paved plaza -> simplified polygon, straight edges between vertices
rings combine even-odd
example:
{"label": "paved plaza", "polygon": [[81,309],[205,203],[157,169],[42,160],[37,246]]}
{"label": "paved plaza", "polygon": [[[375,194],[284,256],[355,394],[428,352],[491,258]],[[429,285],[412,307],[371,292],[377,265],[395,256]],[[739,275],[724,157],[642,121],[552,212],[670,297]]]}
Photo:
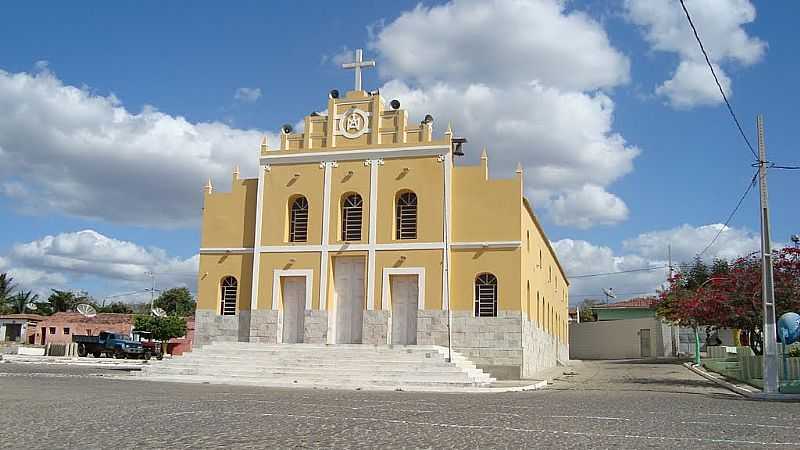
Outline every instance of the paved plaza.
{"label": "paved plaza", "polygon": [[120,374],[102,369],[70,368],[38,365],[0,364],[0,402],[5,413],[0,416],[0,448],[212,448],[320,447],[619,448],[718,448],[768,446],[800,448],[798,404],[746,400],[693,374],[677,363],[628,362],[583,362],[542,391],[496,394],[448,394],[282,389],[167,383],[113,379]]}

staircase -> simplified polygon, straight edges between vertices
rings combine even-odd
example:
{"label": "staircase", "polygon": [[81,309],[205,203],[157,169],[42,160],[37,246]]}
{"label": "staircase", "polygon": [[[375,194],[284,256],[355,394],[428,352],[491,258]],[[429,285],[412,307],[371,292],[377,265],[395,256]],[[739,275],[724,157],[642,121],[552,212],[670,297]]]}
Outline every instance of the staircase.
{"label": "staircase", "polygon": [[156,381],[167,381],[288,387],[355,389],[440,390],[452,388],[489,387],[495,380],[462,356],[454,352],[451,363],[447,361],[447,349],[439,346],[421,346],[290,344],[237,343],[210,344],[170,360],[151,361],[136,375]]}

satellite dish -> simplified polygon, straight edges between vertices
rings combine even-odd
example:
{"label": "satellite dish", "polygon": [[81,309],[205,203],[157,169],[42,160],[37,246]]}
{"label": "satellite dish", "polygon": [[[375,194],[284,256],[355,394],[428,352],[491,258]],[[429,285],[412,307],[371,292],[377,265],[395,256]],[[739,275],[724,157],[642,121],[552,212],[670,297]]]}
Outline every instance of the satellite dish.
{"label": "satellite dish", "polygon": [[151,309],[152,314],[158,317],[165,317],[167,314],[167,312],[163,309],[159,307],[158,307]]}
{"label": "satellite dish", "polygon": [[76,308],[78,312],[82,315],[86,317],[91,318],[96,317],[97,313],[96,309],[92,306],[88,304],[79,304]]}
{"label": "satellite dish", "polygon": [[35,303],[30,303],[26,305],[26,307],[28,310],[35,311],[39,308],[38,307]]}
{"label": "satellite dish", "polygon": [[604,294],[610,298],[616,299],[616,296],[613,291],[613,288],[607,288],[609,289],[603,288],[602,290]]}
{"label": "satellite dish", "polygon": [[429,124],[433,122],[434,120],[433,116],[427,113],[422,121],[423,124]]}
{"label": "satellite dish", "polygon": [[284,134],[288,134],[292,132],[293,130],[293,129],[292,125],[287,123],[282,126],[281,130]]}
{"label": "satellite dish", "polygon": [[391,107],[396,110],[400,108],[400,104],[399,100],[395,99],[392,99],[390,103]]}

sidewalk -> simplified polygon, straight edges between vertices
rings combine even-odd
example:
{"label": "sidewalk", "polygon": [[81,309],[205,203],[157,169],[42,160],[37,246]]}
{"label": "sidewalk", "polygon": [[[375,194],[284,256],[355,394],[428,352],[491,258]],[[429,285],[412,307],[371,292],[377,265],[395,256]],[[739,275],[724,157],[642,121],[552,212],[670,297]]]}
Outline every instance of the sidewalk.
{"label": "sidewalk", "polygon": [[741,383],[737,381],[728,379],[716,373],[705,370],[702,366],[696,366],[690,362],[682,364],[687,368],[697,374],[723,387],[743,396],[753,400],[786,401],[791,401],[793,402],[800,401],[800,394],[766,394],[749,385]]}

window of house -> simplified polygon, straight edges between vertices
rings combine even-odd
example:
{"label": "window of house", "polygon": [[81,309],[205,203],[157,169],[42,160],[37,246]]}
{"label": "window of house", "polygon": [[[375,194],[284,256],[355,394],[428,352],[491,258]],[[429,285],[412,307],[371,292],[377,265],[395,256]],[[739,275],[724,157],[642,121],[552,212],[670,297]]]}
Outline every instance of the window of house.
{"label": "window of house", "polygon": [[235,315],[236,313],[237,291],[238,283],[235,277],[227,276],[221,282],[221,315]]}
{"label": "window of house", "polygon": [[497,279],[493,274],[487,273],[482,273],[477,276],[475,280],[475,317],[497,317]]}
{"label": "window of house", "polygon": [[65,335],[69,335],[70,333],[70,328],[68,327],[64,327],[63,330],[63,334]]}
{"label": "window of house", "polygon": [[55,335],[56,333],[56,327],[49,327],[49,332],[51,335]]}
{"label": "window of house", "polygon": [[415,193],[411,192],[405,192],[398,196],[396,204],[396,239],[400,240],[417,238],[417,197]]}
{"label": "window of house", "polygon": [[308,201],[305,197],[301,196],[292,201],[290,209],[290,225],[289,242],[306,242],[308,233],[309,207]]}
{"label": "window of house", "polygon": [[363,202],[362,197],[358,194],[351,194],[345,197],[342,203],[342,220],[341,241],[356,241],[361,240]]}

